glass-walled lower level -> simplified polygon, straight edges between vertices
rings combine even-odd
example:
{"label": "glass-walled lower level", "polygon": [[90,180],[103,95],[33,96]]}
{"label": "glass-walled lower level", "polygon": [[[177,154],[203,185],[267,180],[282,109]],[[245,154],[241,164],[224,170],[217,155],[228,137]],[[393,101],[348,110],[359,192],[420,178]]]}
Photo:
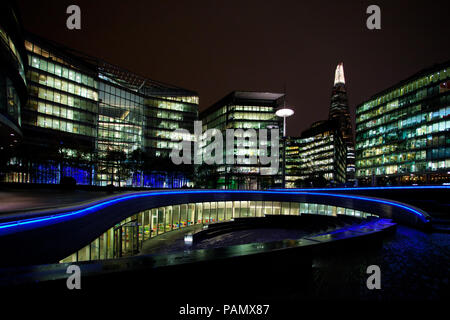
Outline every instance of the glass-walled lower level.
{"label": "glass-walled lower level", "polygon": [[293,215],[312,214],[333,216],[344,215],[365,218],[376,215],[352,209],[322,204],[291,202],[255,201],[219,201],[217,202],[206,202],[182,204],[149,209],[138,213],[129,217],[112,227],[88,245],[66,258],[60,261],[60,263],[118,258],[137,254],[141,250],[143,242],[151,238],[170,231],[188,227],[193,225],[217,223],[243,217],[263,217],[267,215]]}

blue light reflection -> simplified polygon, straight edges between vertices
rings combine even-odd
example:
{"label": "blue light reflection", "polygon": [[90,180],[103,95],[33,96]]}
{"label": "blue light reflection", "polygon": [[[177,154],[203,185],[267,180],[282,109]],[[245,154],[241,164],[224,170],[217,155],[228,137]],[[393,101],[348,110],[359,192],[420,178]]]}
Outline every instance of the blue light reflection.
{"label": "blue light reflection", "polygon": [[[183,194],[185,195],[198,194],[212,194],[224,193],[257,194],[267,195],[274,194],[287,194],[310,195],[332,197],[351,199],[361,200],[380,203],[398,207],[406,210],[416,215],[424,222],[428,222],[428,215],[409,206],[392,201],[372,198],[362,196],[330,193],[317,192],[297,191],[293,190],[287,191],[274,191],[238,190],[193,190],[191,191],[174,191],[148,192],[137,194],[126,195],[90,206],[86,208],[70,212],[35,218],[24,219],[10,222],[0,223],[0,230],[10,229],[24,225],[46,222],[48,222],[69,217],[79,217],[89,213],[97,211],[102,208],[112,205],[112,204],[136,198],[155,196]],[[318,190],[330,190],[328,189],[310,189],[307,191]],[[352,188],[345,188],[348,190]]]}

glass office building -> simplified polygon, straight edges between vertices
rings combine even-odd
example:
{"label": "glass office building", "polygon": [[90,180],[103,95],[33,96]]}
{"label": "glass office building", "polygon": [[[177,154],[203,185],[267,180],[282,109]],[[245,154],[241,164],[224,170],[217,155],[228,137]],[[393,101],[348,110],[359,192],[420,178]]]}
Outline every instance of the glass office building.
{"label": "glass office building", "polygon": [[[199,114],[202,121],[203,131],[214,128],[220,130],[225,138],[227,129],[255,129],[256,131],[260,129],[267,129],[268,133],[267,137],[268,141],[267,150],[270,150],[270,129],[277,128],[281,138],[282,134],[282,121],[275,114],[276,109],[284,95],[278,93],[246,92],[236,91],[231,93]],[[281,171],[271,175],[267,175],[261,174],[261,170],[265,170],[263,165],[259,162],[259,157],[263,151],[258,146],[252,145],[248,138],[244,143],[244,148],[237,148],[237,138],[234,142],[234,150],[225,150],[226,144],[224,141],[224,159],[223,164],[215,166],[213,174],[216,183],[213,187],[229,189],[258,189],[272,186],[277,183],[281,183]],[[244,163],[226,164],[225,158],[227,153],[231,152],[235,155],[245,156]],[[249,157],[256,154],[258,160],[257,163],[250,163]]]}
{"label": "glass office building", "polygon": [[172,131],[178,128],[185,128],[193,132],[193,124],[198,115],[198,93],[162,83],[135,74],[95,58],[89,57],[28,33],[25,43],[28,57],[29,69],[26,76],[28,82],[29,98],[28,103],[21,109],[24,134],[23,151],[10,160],[10,166],[15,169],[8,173],[6,181],[19,182],[48,183],[59,183],[63,177],[74,177],[78,184],[153,187],[181,187],[189,183],[183,173],[175,171],[167,166],[168,156],[172,146]]}
{"label": "glass office building", "polygon": [[344,183],[346,180],[346,146],[342,138],[336,122],[328,120],[316,122],[308,129],[301,133],[301,137],[290,137],[287,139],[286,154],[286,188],[307,187],[319,187],[327,185],[335,185]]}
{"label": "glass office building", "polygon": [[436,184],[450,182],[450,84],[450,62],[447,62],[427,68],[389,88],[375,95],[357,107],[356,116],[356,157],[357,179],[364,184]]}
{"label": "glass office building", "polygon": [[21,108],[26,104],[27,98],[27,90],[25,74],[27,66],[25,49],[23,43],[23,35],[20,22],[17,14],[17,10],[16,6],[8,1],[2,1],[0,4],[0,157],[2,163],[5,157],[19,144],[22,139],[21,120]]}
{"label": "glass office building", "polygon": [[339,127],[340,134],[347,148],[346,155],[346,181],[353,184],[355,180],[355,151],[351,117],[348,102],[347,91],[346,91],[343,61],[336,67],[334,84],[332,92],[331,101],[329,111],[329,119],[337,122]]}

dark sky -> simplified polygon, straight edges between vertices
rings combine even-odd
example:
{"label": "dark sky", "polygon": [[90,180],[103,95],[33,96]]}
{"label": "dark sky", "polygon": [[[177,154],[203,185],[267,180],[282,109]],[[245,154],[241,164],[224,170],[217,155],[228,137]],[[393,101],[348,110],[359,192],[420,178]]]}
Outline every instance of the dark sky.
{"label": "dark sky", "polygon": [[[351,111],[353,115],[356,105],[378,92],[424,68],[450,59],[450,38],[449,25],[450,1],[367,1],[345,0],[284,1],[280,0],[238,1],[198,0],[172,1],[168,0],[126,1],[76,1],[72,0],[36,1],[19,0],[21,15],[26,29],[40,35],[150,78],[196,91],[200,93],[200,111],[234,90],[283,92],[285,83],[288,95],[287,103],[295,108],[296,114],[288,122],[288,135],[298,135],[313,122],[327,117],[336,64],[343,61]],[[366,7],[375,3],[381,7],[381,30],[371,31],[366,28]],[[66,25],[66,7],[75,3],[81,7],[81,30],[67,30]]]}

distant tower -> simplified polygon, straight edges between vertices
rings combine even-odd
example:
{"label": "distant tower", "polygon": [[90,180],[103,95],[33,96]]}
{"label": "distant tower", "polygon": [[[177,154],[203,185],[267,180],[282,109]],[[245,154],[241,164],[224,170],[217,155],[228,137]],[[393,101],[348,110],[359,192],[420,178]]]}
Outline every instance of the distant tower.
{"label": "distant tower", "polygon": [[341,62],[336,67],[334,84],[332,92],[331,101],[329,112],[329,119],[337,121],[343,139],[347,147],[346,174],[346,180],[349,182],[355,182],[355,156],[354,143],[351,118],[348,103],[347,93],[346,92],[343,62]]}

